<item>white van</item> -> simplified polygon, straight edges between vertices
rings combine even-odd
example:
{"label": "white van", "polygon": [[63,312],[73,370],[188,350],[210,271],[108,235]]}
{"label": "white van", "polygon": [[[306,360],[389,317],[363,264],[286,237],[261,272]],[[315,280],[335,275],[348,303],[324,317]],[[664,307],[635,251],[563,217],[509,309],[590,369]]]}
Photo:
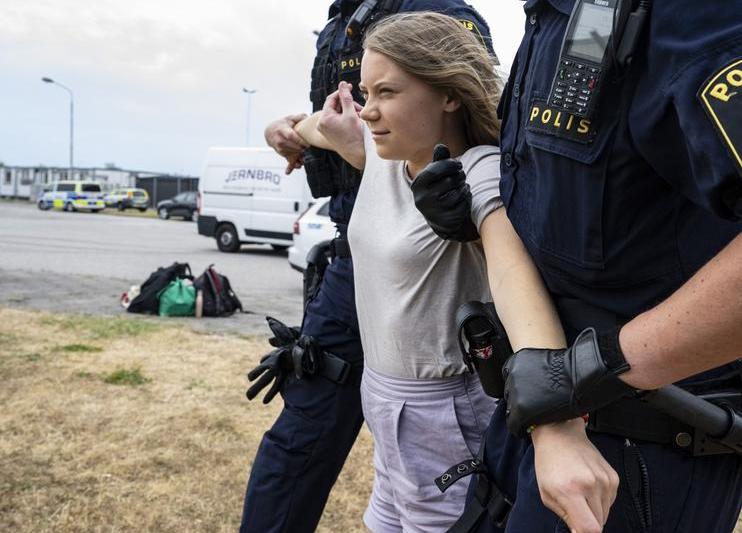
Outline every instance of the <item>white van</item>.
{"label": "white van", "polygon": [[285,175],[286,161],[270,148],[209,148],[199,183],[199,205],[198,228],[199,234],[215,238],[218,248],[225,252],[237,252],[241,244],[256,243],[270,244],[274,249],[286,249],[292,244],[292,232],[294,220],[310,205],[312,199],[303,169],[294,170],[290,175]]}

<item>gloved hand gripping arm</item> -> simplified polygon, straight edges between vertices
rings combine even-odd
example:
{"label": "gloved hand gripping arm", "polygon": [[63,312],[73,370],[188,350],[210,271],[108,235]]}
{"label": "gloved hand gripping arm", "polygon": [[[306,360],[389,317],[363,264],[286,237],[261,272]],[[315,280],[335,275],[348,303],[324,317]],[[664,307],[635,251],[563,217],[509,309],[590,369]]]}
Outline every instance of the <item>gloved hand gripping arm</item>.
{"label": "gloved hand gripping arm", "polygon": [[617,340],[617,331],[599,337],[592,328],[588,328],[579,335],[572,346],[566,349],[542,349],[524,348],[511,357],[504,366],[503,373],[506,378],[505,389],[505,399],[507,403],[507,420],[509,431],[522,437],[530,427],[573,419],[598,409],[618,399],[635,394],[635,390],[617,377],[629,369]]}
{"label": "gloved hand gripping arm", "polygon": [[443,239],[467,242],[479,239],[479,234],[471,216],[472,195],[469,186],[466,182],[466,176],[459,161],[451,159],[449,149],[444,145],[438,144],[434,149],[432,162],[420,172],[411,185],[416,206],[423,215],[434,232]]}

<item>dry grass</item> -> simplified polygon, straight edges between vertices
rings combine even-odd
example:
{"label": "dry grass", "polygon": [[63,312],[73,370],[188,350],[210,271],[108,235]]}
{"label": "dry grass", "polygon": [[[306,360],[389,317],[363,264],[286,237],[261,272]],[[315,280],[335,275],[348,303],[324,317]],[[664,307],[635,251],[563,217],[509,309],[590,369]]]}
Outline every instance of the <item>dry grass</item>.
{"label": "dry grass", "polygon": [[[0,526],[0,531],[27,532],[64,532],[155,531],[202,532],[235,531],[239,522],[246,477],[260,439],[280,409],[280,398],[267,407],[244,399],[245,373],[269,347],[264,337],[204,335],[160,321],[138,317],[114,318],[67,315],[0,309]],[[331,496],[319,529],[322,533],[364,531],[361,520],[372,482],[370,437],[365,427]]]}
{"label": "dry grass", "polygon": [[[239,522],[247,470],[263,432],[269,427],[280,408],[280,399],[267,407],[244,399],[245,373],[268,348],[265,338],[206,335],[137,318],[80,317],[0,309],[0,440],[0,531],[235,531]],[[371,442],[365,429],[332,495],[320,531],[363,531],[360,520],[371,486]]]}

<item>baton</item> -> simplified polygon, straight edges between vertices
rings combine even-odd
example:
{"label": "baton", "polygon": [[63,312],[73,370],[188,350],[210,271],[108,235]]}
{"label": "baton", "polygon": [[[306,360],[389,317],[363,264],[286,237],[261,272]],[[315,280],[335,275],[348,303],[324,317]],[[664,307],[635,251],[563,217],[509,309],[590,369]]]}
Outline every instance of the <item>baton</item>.
{"label": "baton", "polygon": [[738,454],[742,454],[742,416],[736,412],[732,406],[727,404],[719,405],[712,402],[714,395],[709,395],[707,399],[695,395],[675,385],[670,385],[642,394],[641,399],[656,409],[704,433],[716,442]]}

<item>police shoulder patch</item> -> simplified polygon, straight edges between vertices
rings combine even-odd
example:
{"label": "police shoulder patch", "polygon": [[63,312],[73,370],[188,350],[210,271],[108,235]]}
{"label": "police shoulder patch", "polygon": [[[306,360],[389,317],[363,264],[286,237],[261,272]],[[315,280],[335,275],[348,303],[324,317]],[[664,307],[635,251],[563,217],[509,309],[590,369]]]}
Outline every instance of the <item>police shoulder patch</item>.
{"label": "police shoulder patch", "polygon": [[[481,43],[487,47],[487,41],[492,39],[486,39],[482,34],[478,25],[474,22],[470,20],[464,19],[458,19],[458,22],[466,29],[471,32],[479,39]],[[493,49],[492,54],[495,65],[500,65],[499,59]]]}
{"label": "police shoulder patch", "polygon": [[735,161],[738,170],[742,175],[742,58],[737,58],[712,75],[702,86],[697,95],[714,127]]}

